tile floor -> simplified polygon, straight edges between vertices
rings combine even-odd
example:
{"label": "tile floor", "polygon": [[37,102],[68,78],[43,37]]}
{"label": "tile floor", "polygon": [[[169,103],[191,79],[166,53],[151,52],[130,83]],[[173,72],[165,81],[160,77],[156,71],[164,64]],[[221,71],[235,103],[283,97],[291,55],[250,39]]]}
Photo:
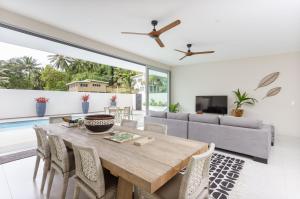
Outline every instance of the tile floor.
{"label": "tile floor", "polygon": [[[236,155],[232,155],[247,161],[241,173],[241,175],[231,195],[231,199],[300,199],[299,189],[300,187],[300,138],[282,136],[277,137],[275,145],[272,149],[268,165],[256,162],[249,158]],[[45,198],[45,193],[40,195],[39,190],[42,172],[42,164],[41,164],[36,182],[32,181],[33,169],[34,169],[35,157],[32,157],[0,165],[0,199],[26,199]],[[55,176],[51,198],[59,198],[61,180],[61,176]],[[71,178],[68,189],[67,198],[72,198],[73,190],[73,182]],[[86,198],[84,194],[81,194],[80,198]],[[45,190],[48,189],[46,185]]]}

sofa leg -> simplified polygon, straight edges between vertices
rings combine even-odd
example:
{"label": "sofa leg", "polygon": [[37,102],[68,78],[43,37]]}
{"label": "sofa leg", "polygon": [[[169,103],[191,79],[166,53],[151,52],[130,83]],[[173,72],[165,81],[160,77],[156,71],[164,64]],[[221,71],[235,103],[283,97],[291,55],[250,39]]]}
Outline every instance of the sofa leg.
{"label": "sofa leg", "polygon": [[274,142],[271,142],[271,146],[274,146]]}
{"label": "sofa leg", "polygon": [[253,160],[261,163],[268,164],[268,159],[266,159],[258,157],[253,157]]}

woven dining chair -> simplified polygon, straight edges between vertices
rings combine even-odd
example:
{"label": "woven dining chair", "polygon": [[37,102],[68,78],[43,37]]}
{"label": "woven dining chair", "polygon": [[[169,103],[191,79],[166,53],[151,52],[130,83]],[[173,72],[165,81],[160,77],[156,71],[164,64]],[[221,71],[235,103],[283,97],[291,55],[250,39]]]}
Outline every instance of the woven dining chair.
{"label": "woven dining chair", "polygon": [[132,110],[130,106],[126,107],[124,107],[123,116],[123,118],[127,118],[128,120],[133,119]]}
{"label": "woven dining chair", "polygon": [[81,190],[85,192],[90,198],[112,199],[116,197],[117,187],[117,178],[109,174],[109,172],[104,172],[100,161],[99,156],[94,148],[86,147],[77,145],[73,143],[73,147],[75,158],[76,165],[75,180],[75,187],[73,199],[78,199]]}
{"label": "woven dining chair", "polygon": [[120,123],[123,117],[123,109],[117,108],[109,108],[109,115],[113,115],[115,117],[115,121],[116,123]]}
{"label": "woven dining chair", "polygon": [[51,131],[49,135],[48,134],[49,139],[49,143],[51,152],[51,166],[50,175],[48,183],[47,198],[49,198],[55,172],[57,172],[61,175],[63,176],[63,186],[61,194],[61,199],[65,198],[68,185],[69,178],[73,176],[75,172],[75,163],[73,151],[69,150],[69,152],[62,138],[56,135],[51,135]]}
{"label": "woven dining chair", "polygon": [[137,129],[138,122],[136,120],[132,120],[122,119],[121,124],[122,127],[133,129]]}
{"label": "woven dining chair", "polygon": [[190,161],[184,173],[179,173],[168,182],[155,192],[151,194],[137,187],[137,192],[138,198],[147,199],[164,199],[168,198],[177,199],[209,199],[209,170],[211,158],[215,148],[215,144],[211,143],[208,151],[202,154],[193,156]]}
{"label": "woven dining chair", "polygon": [[145,123],[144,124],[144,129],[145,131],[149,131],[159,133],[166,135],[167,135],[167,126],[162,124],[152,123],[147,122]]}
{"label": "woven dining chair", "polygon": [[36,159],[35,167],[33,177],[34,181],[36,178],[39,166],[40,160],[41,158],[44,162],[44,164],[42,180],[40,191],[43,192],[45,183],[50,165],[51,161],[50,156],[50,149],[48,140],[47,136],[47,132],[43,129],[39,127],[35,126],[34,128],[37,140]]}

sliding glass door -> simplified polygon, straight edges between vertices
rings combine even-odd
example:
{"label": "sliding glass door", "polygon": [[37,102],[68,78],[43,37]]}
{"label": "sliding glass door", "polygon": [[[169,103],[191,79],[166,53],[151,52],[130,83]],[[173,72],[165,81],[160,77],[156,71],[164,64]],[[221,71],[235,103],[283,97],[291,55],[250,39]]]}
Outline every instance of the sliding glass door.
{"label": "sliding glass door", "polygon": [[170,73],[171,72],[158,70],[159,69],[148,68],[147,73],[147,102],[148,106],[147,107],[147,111],[151,110],[156,111],[166,111],[168,110],[169,102],[169,79]]}

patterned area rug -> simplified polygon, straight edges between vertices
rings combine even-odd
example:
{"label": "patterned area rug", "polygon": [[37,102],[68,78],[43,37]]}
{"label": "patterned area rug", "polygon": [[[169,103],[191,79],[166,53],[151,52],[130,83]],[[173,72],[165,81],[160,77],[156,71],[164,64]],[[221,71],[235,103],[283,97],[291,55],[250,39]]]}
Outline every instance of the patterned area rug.
{"label": "patterned area rug", "polygon": [[210,180],[210,188],[209,192],[210,194],[210,198],[215,199],[228,199],[230,194],[230,193],[234,187],[240,175],[240,173],[243,168],[245,161],[243,160],[232,157],[217,153],[214,153],[211,160],[210,171],[209,170]]}

